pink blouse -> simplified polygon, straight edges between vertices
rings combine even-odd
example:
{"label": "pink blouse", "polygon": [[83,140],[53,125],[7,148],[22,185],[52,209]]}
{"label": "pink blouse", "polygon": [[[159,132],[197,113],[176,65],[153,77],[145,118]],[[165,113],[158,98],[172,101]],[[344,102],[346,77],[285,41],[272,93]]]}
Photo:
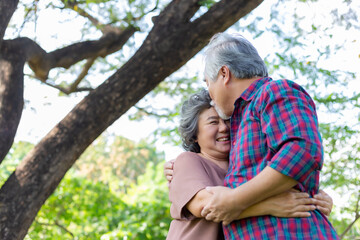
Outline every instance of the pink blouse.
{"label": "pink blouse", "polygon": [[174,169],[173,178],[170,184],[169,191],[169,198],[172,204],[170,210],[171,216],[173,219],[167,236],[167,240],[215,240],[224,239],[222,228],[221,224],[208,221],[202,218],[197,218],[188,211],[185,206],[196,194],[198,192],[208,186],[216,186],[223,185],[224,179],[227,172],[216,164],[208,160],[193,152],[184,152],[178,156],[174,164]]}

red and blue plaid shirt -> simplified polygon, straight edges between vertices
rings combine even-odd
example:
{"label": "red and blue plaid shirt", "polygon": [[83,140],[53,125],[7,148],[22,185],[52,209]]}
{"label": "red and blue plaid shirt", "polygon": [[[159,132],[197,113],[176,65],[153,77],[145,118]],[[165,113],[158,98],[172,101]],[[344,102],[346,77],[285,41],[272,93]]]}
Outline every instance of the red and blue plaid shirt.
{"label": "red and blue plaid shirt", "polygon": [[[270,78],[263,78],[255,81],[247,88],[235,102],[235,108],[231,120],[231,137],[232,145],[230,156],[229,169],[225,179],[225,186],[234,188],[250,180],[268,166],[298,181],[297,189],[307,192],[312,196],[318,192],[319,186],[319,175],[323,162],[323,152],[315,105],[311,98],[302,87],[289,80],[280,80],[274,81]],[[270,216],[251,217],[233,222],[224,228],[225,239],[338,239],[336,232],[326,217],[317,210],[311,212],[311,217],[303,218],[281,218]]]}

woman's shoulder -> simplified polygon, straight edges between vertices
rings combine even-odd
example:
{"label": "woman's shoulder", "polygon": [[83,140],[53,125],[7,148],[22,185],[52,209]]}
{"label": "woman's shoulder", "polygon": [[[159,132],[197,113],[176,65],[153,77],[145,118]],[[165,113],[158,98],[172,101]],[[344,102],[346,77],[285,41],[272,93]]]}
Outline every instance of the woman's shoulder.
{"label": "woman's shoulder", "polygon": [[191,152],[183,152],[177,157],[174,164],[178,166],[184,166],[191,165],[193,166],[197,164],[201,164],[202,159],[197,153]]}
{"label": "woman's shoulder", "polygon": [[177,156],[176,160],[181,159],[195,158],[199,158],[200,157],[197,153],[188,151],[186,152],[184,152],[178,155],[178,158]]}

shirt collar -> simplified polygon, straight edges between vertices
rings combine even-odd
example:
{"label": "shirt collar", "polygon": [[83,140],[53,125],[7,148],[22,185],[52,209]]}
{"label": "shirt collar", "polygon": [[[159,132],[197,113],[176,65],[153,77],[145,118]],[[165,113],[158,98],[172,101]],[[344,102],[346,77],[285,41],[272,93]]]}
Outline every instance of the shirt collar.
{"label": "shirt collar", "polygon": [[269,77],[263,77],[265,78],[260,78],[254,81],[240,96],[236,101],[236,102],[240,100],[238,99],[244,99],[242,100],[248,101],[252,100],[252,99],[259,88],[265,84],[273,80]]}

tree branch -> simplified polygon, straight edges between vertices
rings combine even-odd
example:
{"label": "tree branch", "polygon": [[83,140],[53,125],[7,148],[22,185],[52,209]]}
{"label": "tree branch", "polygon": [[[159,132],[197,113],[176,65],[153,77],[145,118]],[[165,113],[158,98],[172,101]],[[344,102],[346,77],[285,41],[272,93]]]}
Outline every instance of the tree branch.
{"label": "tree branch", "polygon": [[95,61],[96,59],[96,57],[95,57],[88,59],[84,66],[82,71],[74,82],[68,87],[69,93],[71,93],[77,90],[79,88],[77,88],[80,83],[83,79],[88,73],[89,70]]}
{"label": "tree branch", "polygon": [[139,107],[135,105],[134,107],[140,112],[144,113],[144,115],[149,116],[154,116],[160,118],[165,118],[169,117],[168,114],[159,114],[154,112],[150,112],[145,108]]}
{"label": "tree branch", "polygon": [[82,60],[91,58],[95,58],[99,56],[104,57],[121,49],[131,36],[135,33],[136,29],[130,26],[119,33],[108,33],[98,40],[92,41],[87,41],[76,43],[49,53],[47,53],[38,45],[33,41],[29,47],[34,47],[39,50],[30,57],[28,62],[30,67],[34,72],[36,77],[42,81],[46,81],[50,70],[56,67],[62,67],[67,69],[74,64]]}
{"label": "tree branch", "polygon": [[110,33],[111,32],[116,33],[120,33],[120,29],[116,27],[114,27],[109,24],[104,24],[81,8],[79,6],[77,2],[70,1],[66,1],[62,0],[63,3],[65,7],[73,10],[79,14],[79,15],[84,17],[86,18],[96,27],[104,34]]}
{"label": "tree branch", "polygon": [[353,221],[351,222],[340,236],[340,240],[341,238],[342,240],[347,233],[352,227],[360,217],[359,207],[360,201],[360,191],[359,191],[356,205],[355,212],[355,217]]}
{"label": "tree branch", "polygon": [[54,223],[55,224],[47,223],[43,223],[39,221],[35,221],[40,225],[49,226],[56,226],[60,228],[67,233],[71,235],[72,238],[74,238],[74,234],[65,227],[63,226],[55,220]]}

